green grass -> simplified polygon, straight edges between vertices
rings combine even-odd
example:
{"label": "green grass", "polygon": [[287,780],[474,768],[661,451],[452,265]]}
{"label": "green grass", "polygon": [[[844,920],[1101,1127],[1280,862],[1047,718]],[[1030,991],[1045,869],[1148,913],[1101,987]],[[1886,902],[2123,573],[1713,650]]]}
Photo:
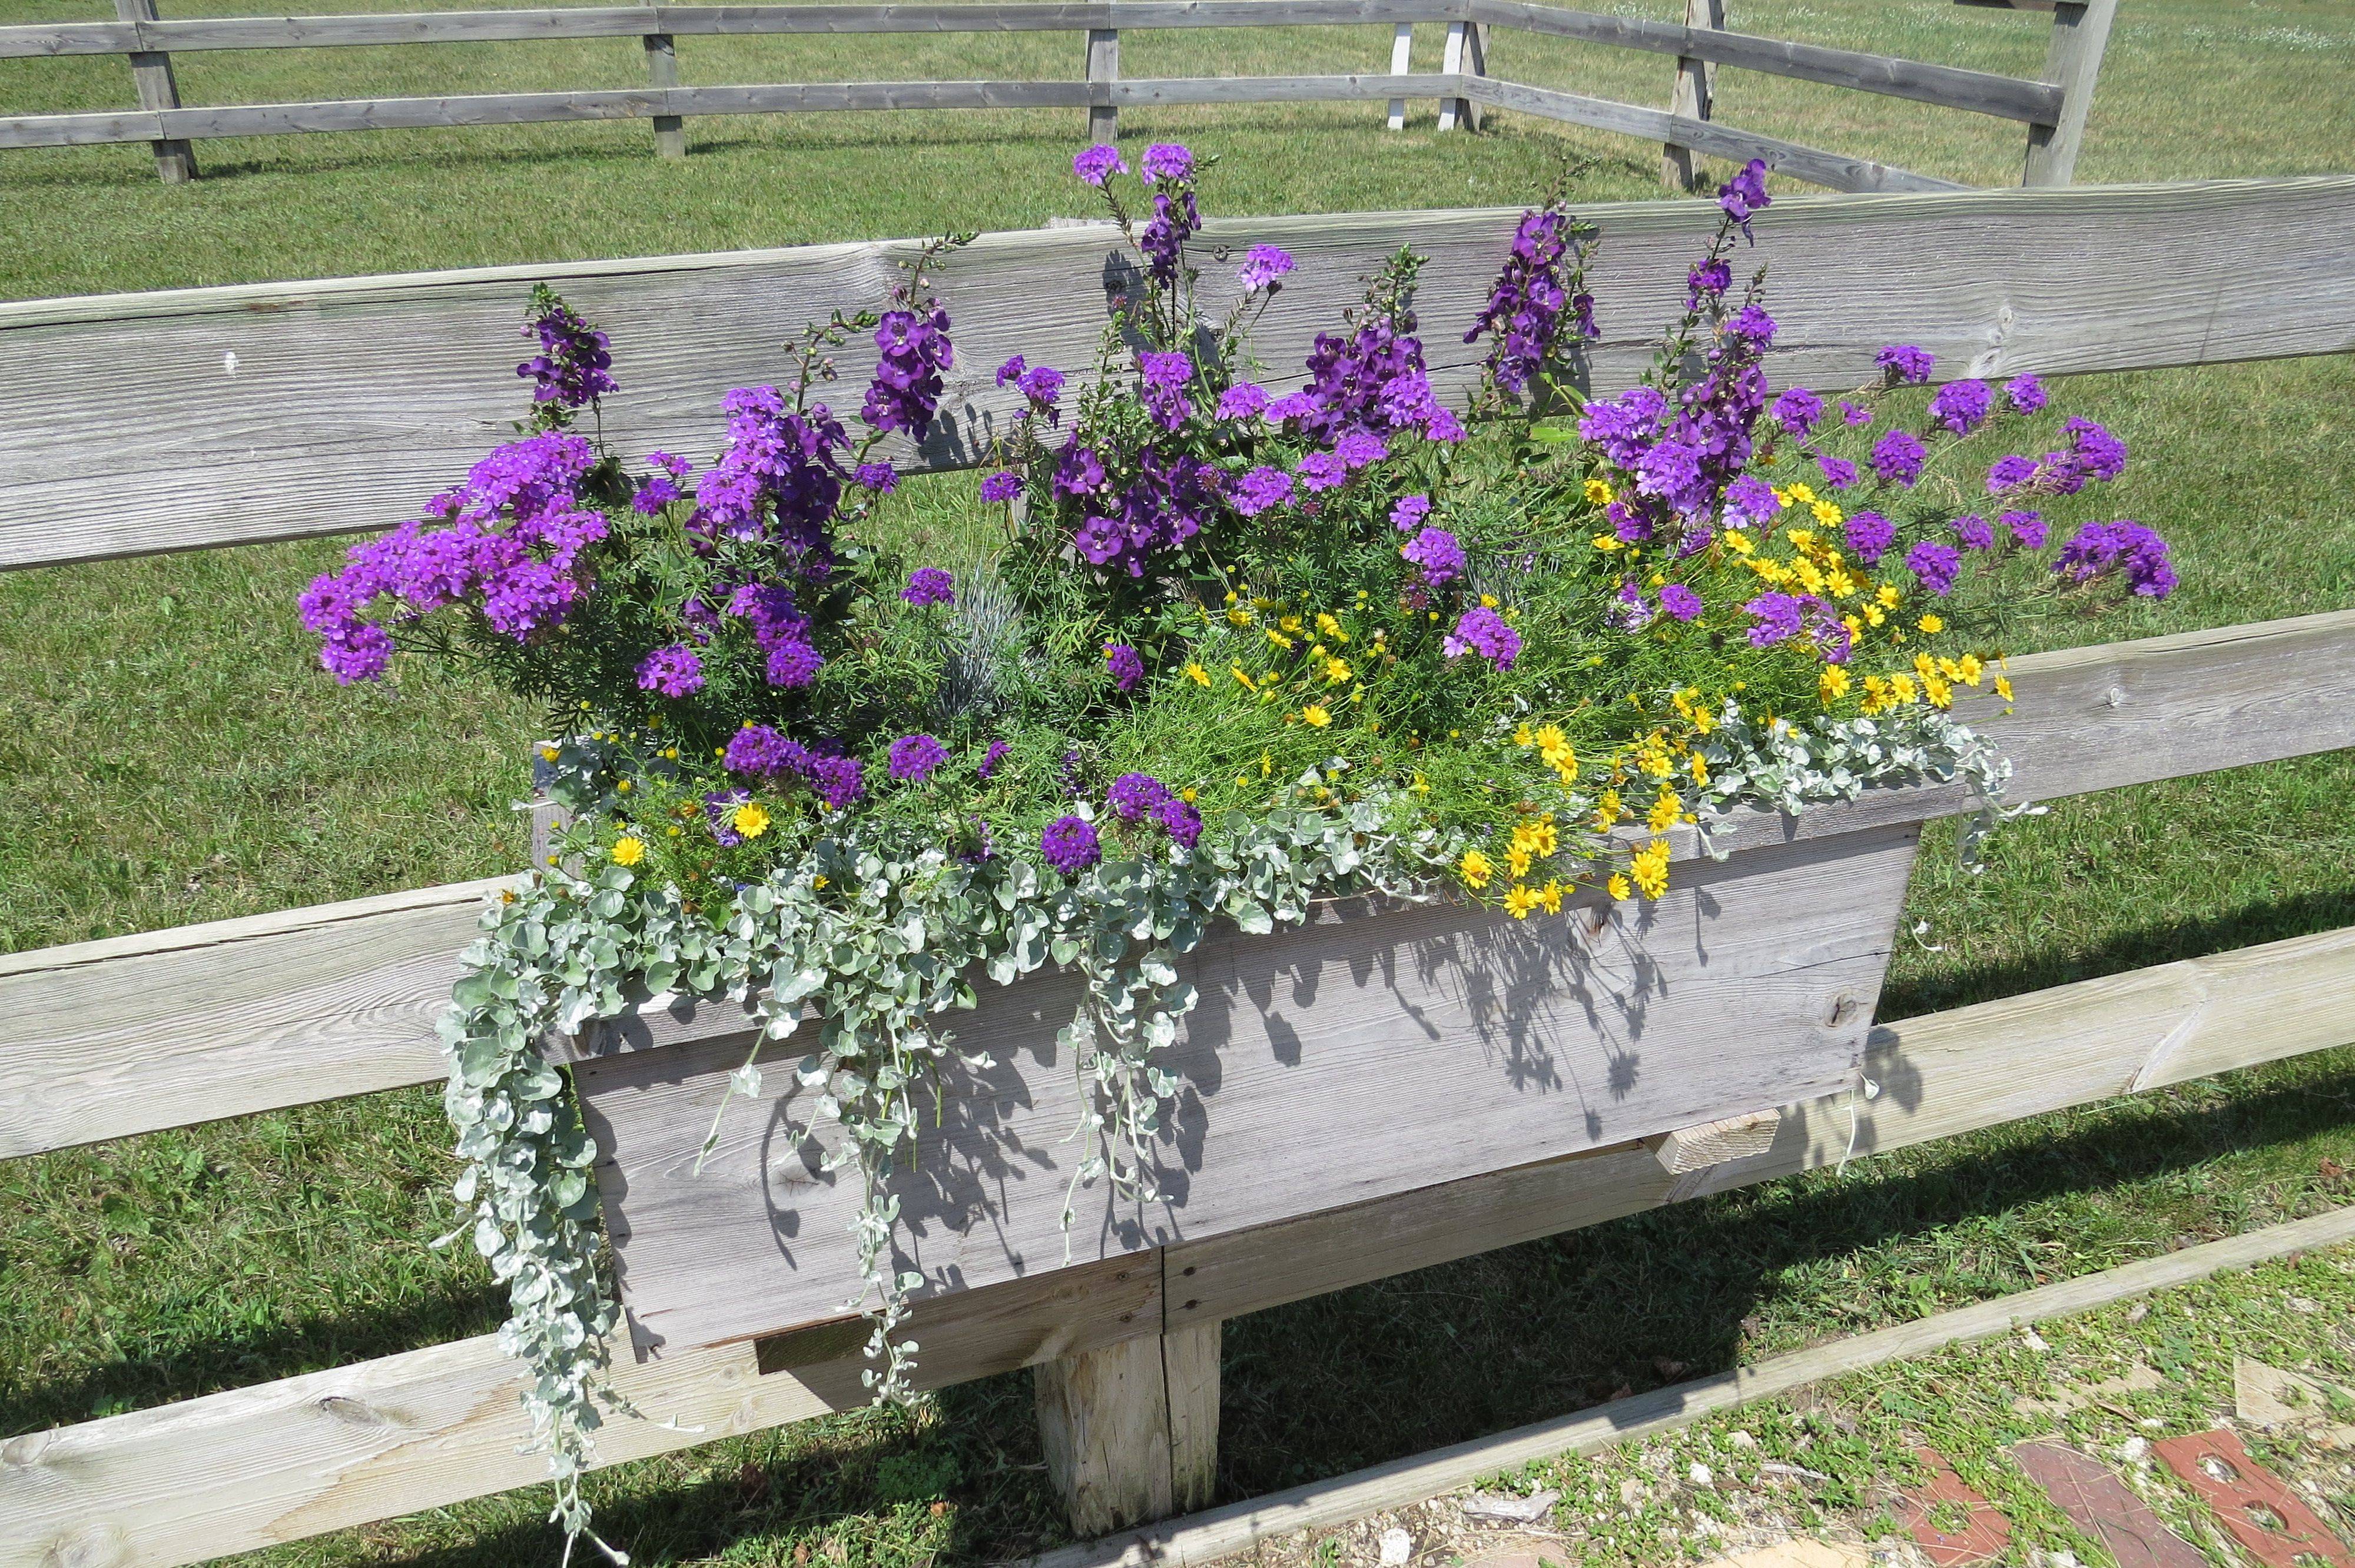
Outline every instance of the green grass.
{"label": "green grass", "polygon": [[[1678,1361],[1697,1372],[2353,1200],[2355,1054],[2344,1051],[1890,1155],[1256,1315],[1230,1325],[1221,1494],[1240,1498],[1653,1385]],[[0,736],[0,948],[20,949],[511,869],[529,713],[494,691],[416,672],[376,692],[338,692],[313,669],[290,599],[341,547],[329,541],[0,575],[0,662],[12,700]],[[17,296],[1025,226],[1081,207],[1064,171],[1076,113],[783,117],[697,122],[685,164],[658,163],[643,123],[299,137],[198,145],[204,181],[162,188],[143,147],[0,155],[0,294]],[[423,1250],[444,1222],[450,1161],[433,1095],[418,1091],[308,1108],[0,1165],[0,1436],[488,1330],[497,1300],[472,1261]],[[2355,763],[2342,754],[2069,801],[1999,837],[1985,874],[1965,877],[1942,846],[1924,854],[1883,1013],[1893,1017],[2355,922]],[[594,1485],[602,1517],[643,1563],[905,1563],[984,1561],[1060,1540],[1019,1376],[950,1391],[912,1412],[860,1413],[616,1469]],[[2126,435],[2137,456],[2115,501],[2176,541],[2185,589],[2100,630],[2049,615],[2022,622],[2014,651],[2355,606],[2353,363],[2339,359],[2076,380],[2066,396]],[[2127,0],[2080,170],[2095,180],[2294,173],[2344,165],[2355,142],[2355,18],[2343,5]],[[1504,116],[1482,137],[1383,133],[1367,105],[1124,114],[1131,136],[1181,136],[1224,156],[1213,205],[1242,213],[1521,202],[1567,149],[1585,202],[1655,195],[1654,149]],[[643,64],[632,41],[183,57],[188,102],[635,84]],[[1999,122],[1725,71],[1719,94],[1725,121],[1985,184],[2016,179],[2020,137]],[[688,81],[1071,74],[1076,38],[684,41]],[[1919,0],[1811,0],[1736,7],[1739,25],[1773,34],[2029,74],[2042,58],[2041,19]],[[549,1556],[542,1496],[523,1492],[281,1549],[268,1563],[504,1565]],[[1124,41],[1131,74],[1358,69],[1387,60],[1384,29],[1138,35]],[[1646,103],[1664,101],[1668,61],[1502,34],[1500,72]],[[0,61],[0,112],[128,104],[120,60]],[[1938,1361],[1858,1379],[1849,1404],[1913,1400],[1966,1425],[1975,1373]],[[924,519],[956,516],[970,480],[923,481]],[[9,0],[0,21],[96,16],[94,7]],[[1855,1485],[1893,1461],[1862,1446]]]}

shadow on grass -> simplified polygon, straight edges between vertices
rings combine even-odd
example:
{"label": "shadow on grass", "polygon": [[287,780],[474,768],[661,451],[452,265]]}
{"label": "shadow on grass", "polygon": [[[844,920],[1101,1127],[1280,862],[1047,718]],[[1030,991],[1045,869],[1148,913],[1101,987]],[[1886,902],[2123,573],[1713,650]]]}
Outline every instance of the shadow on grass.
{"label": "shadow on grass", "polygon": [[1886,1022],[2169,962],[2227,953],[2235,949],[2327,931],[2355,923],[2355,885],[2247,903],[2237,908],[2203,917],[2151,923],[2087,947],[2061,951],[2041,949],[2032,957],[1942,972],[1932,977],[1892,982],[1884,989],[1876,1018]]}

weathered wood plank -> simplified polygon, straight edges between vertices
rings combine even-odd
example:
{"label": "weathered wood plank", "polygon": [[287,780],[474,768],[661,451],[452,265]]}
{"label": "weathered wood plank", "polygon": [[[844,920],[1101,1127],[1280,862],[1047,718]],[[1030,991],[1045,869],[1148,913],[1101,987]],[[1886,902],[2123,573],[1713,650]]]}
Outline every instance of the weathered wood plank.
{"label": "weathered wood plank", "polygon": [[1182,1512],[1206,1508],[1215,1497],[1221,1389],[1222,1324],[1199,1319],[1160,1338],[1167,1391],[1174,1509]]}
{"label": "weathered wood plank", "polygon": [[1049,1478],[1064,1503],[1074,1533],[1087,1539],[1173,1514],[1170,1406],[1160,1335],[1124,1340],[1042,1363],[1033,1370],[1034,1401]]}
{"label": "weathered wood plank", "polygon": [[[644,36],[643,45],[648,67],[650,88],[664,94],[679,85],[675,40],[670,34],[650,33]],[[654,124],[658,156],[667,159],[683,159],[687,154],[682,117],[676,114],[655,115]]]}
{"label": "weathered wood plank", "polygon": [[1468,13],[1468,0],[1114,0],[1108,4],[972,4],[850,5],[634,5],[381,15],[193,18],[150,22],[144,27],[98,22],[0,26],[0,58],[126,53],[144,48],[185,51],[623,37],[655,33],[703,36],[925,34],[1379,24],[1398,20],[1461,21]]}
{"label": "weathered wood plank", "polygon": [[2045,80],[2054,87],[2060,97],[2051,115],[2036,117],[2030,123],[2022,184],[2032,186],[2058,186],[2071,184],[2115,12],[2116,0],[2064,0],[2054,7],[2054,21],[2043,73]]}
{"label": "weathered wood plank", "polygon": [[1493,79],[1479,79],[1470,90],[1486,103],[1567,122],[1616,132],[1667,144],[1672,143],[1737,163],[1761,157],[1776,172],[1834,190],[1862,193],[1955,191],[1966,188],[1959,184],[1663,111]]}
{"label": "weathered wood plank", "polygon": [[[859,308],[884,297],[911,242],[890,242],[15,302],[0,306],[0,568],[382,527],[407,516],[503,436],[517,410],[513,336],[535,281],[549,280],[613,335],[623,392],[605,402],[605,429],[622,451],[713,450],[723,391],[775,376],[772,345],[838,306]],[[2355,177],[1779,202],[1754,226],[1784,334],[1769,366],[1775,381],[1840,389],[1868,379],[1883,344],[1919,341],[1958,375],[2113,370],[2344,351],[2355,343]],[[921,452],[898,451],[903,471],[976,462],[1012,406],[985,372],[1013,353],[1076,369],[1093,358],[1116,248],[1100,230],[1060,229],[986,236],[940,268],[962,349],[934,435]],[[1458,397],[1476,380],[1480,355],[1459,334],[1485,301],[1518,214],[1488,210],[1214,221],[1212,243],[1281,243],[1304,263],[1263,322],[1257,347],[1272,366],[1295,366],[1385,256],[1404,242],[1429,256],[1419,297],[1436,384]],[[1598,391],[1632,384],[1648,363],[1657,329],[1679,310],[1684,267],[1716,214],[1703,203],[1618,204],[1596,212],[1604,243],[1592,270],[1604,335],[1591,357]],[[1206,309],[1224,309],[1225,269],[1204,279]],[[853,385],[869,371],[861,344],[842,363]],[[148,115],[133,139],[161,134]],[[1497,84],[1466,77],[1470,96]]]}
{"label": "weathered wood plank", "polygon": [[1668,1171],[1642,1144],[1548,1161],[1210,1241],[1173,1245],[1165,1255],[1170,1324],[1230,1317],[1653,1208],[1678,1195],[1718,1192],[2029,1117],[2355,1042],[2355,927],[2094,980],[1875,1028],[1863,1071],[1880,1090],[1871,1101],[1846,1095],[1787,1107],[1769,1152],[1718,1168],[1699,1185]]}
{"label": "weathered wood plank", "polygon": [[[1200,998],[1159,1063],[1186,1085],[1151,1150],[1157,1202],[1117,1202],[1103,1183],[1077,1192],[1077,1223],[1063,1219],[1090,1101],[1057,1038],[1083,992],[1076,972],[1043,973],[981,991],[978,1008],[944,1021],[963,1052],[986,1052],[995,1066],[953,1083],[938,1107],[919,1107],[914,1150],[889,1185],[902,1218],[891,1266],[931,1294],[1237,1230],[1522,1161],[1745,1112],[1794,1094],[1828,1093],[1851,1081],[1893,936],[1919,828],[1906,823],[1691,863],[1657,903],[1614,914],[1600,895],[1524,922],[1450,904],[1326,920],[1265,937],[1219,929],[1176,965]],[[822,1168],[841,1130],[813,1117],[808,1091],[780,1072],[775,1093],[719,1107],[748,1041],[728,1036],[686,1047],[599,1055],[575,1063],[574,1082],[600,1151],[596,1167],[623,1302],[642,1354],[769,1331],[834,1314],[855,1267],[857,1189]],[[1320,1135],[1299,1137],[1298,1107],[1317,1106]],[[1724,1048],[1735,1019],[1748,1050]],[[719,1112],[719,1144],[698,1159]]]}
{"label": "weathered wood plank", "polygon": [[2036,122],[2059,113],[2062,94],[2051,83],[1699,26],[1576,10],[1530,0],[1473,0],[1474,18],[1525,31],[1668,54],[2019,121]]}
{"label": "weathered wood plank", "polygon": [[[169,1568],[545,1480],[545,1457],[517,1452],[530,1435],[517,1401],[517,1365],[487,1336],[0,1442],[0,1568],[50,1568],[68,1562],[117,1568]],[[923,1347],[915,1383],[923,1388],[961,1382],[1158,1332],[1158,1268],[1124,1261],[918,1308],[910,1327]],[[652,1419],[611,1421],[598,1436],[600,1463],[618,1463],[867,1404],[858,1350],[787,1372],[764,1372],[750,1343],[709,1349],[646,1367],[622,1365],[615,1380]]]}
{"label": "weathered wood plank", "polygon": [[[0,1159],[439,1078],[443,1065],[430,1024],[485,899],[504,885],[496,879],[0,957]],[[2355,745],[2355,610],[2032,656],[2012,662],[2016,712],[1966,711],[2016,763],[2015,799],[2041,800]],[[1970,809],[1967,792],[1955,788],[1928,807],[1901,791],[1872,791],[1855,804],[1818,809],[1795,822],[1771,811],[1746,811],[1724,827],[1725,842],[1740,847],[1859,830]],[[655,1021],[660,1039],[683,1039],[732,1026]]]}
{"label": "weathered wood plank", "polygon": [[[509,1363],[486,1337],[0,1443],[0,1568],[40,1568],[103,1548],[119,1568],[165,1568],[531,1483],[540,1461],[513,1453],[524,1436]],[[1877,1031],[1872,1054],[1884,1091],[1870,1107],[1836,1100],[1807,1107],[1773,1153],[1727,1172],[1727,1186],[1839,1160],[1855,1107],[1858,1153],[1892,1150],[1999,1122],[2347,1043],[2355,1028],[2355,927],[1955,1011]],[[926,1383],[1035,1363],[1090,1345],[1218,1321],[1219,1318],[1615,1217],[1655,1204],[1669,1177],[1647,1150],[1633,1146],[1491,1176],[1169,1254],[1165,1320],[1152,1275],[1078,1271],[919,1304],[915,1317]],[[668,1451],[813,1414],[835,1402],[826,1383],[856,1386],[855,1361],[761,1378],[750,1347],[713,1350],[621,1370],[627,1387],[656,1420],[676,1414],[680,1427],[618,1422],[601,1436],[606,1462]],[[2002,1316],[2078,1281],[1968,1310]],[[2199,1247],[2134,1267],[2191,1266]]]}
{"label": "weathered wood plank", "polygon": [[[1087,32],[1083,64],[1086,81],[1092,84],[1108,84],[1119,80],[1119,33],[1116,29],[1100,28]],[[1106,96],[1106,101],[1099,105],[1092,98],[1086,122],[1086,134],[1091,144],[1110,144],[1117,134],[1117,109]]]}

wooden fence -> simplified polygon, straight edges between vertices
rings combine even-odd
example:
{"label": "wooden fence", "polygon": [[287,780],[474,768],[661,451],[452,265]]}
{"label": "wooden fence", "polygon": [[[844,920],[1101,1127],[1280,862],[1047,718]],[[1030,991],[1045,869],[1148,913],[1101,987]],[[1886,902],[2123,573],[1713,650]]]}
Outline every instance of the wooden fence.
{"label": "wooden fence", "polygon": [[[2056,17],[2042,79],[2034,80],[1726,31],[1721,0],[1692,0],[1683,26],[1511,0],[1082,0],[1079,3],[655,5],[400,15],[159,20],[153,0],[116,0],[117,21],[0,26],[0,58],[127,55],[139,98],[136,111],[0,117],[0,149],[150,142],[167,183],[195,178],[194,140],[316,132],[650,118],[662,155],[685,155],[684,120],[695,116],[898,109],[1085,108],[1090,137],[1110,140],[1121,105],[1388,101],[1391,127],[1402,126],[1406,100],[1438,99],[1440,129],[1477,128],[1482,109],[1493,106],[1663,143],[1673,179],[1690,180],[1692,150],[1740,162],[1757,156],[1791,176],[1842,191],[1955,189],[1954,183],[1713,123],[1709,75],[1720,64],[2022,122],[2029,128],[2024,185],[2069,184],[2115,0],[2044,0]],[[649,74],[646,88],[209,107],[181,106],[171,63],[174,52],[630,37],[642,38]],[[844,82],[681,87],[675,42],[682,36],[1072,31],[1086,34],[1084,80]],[[1396,27],[1390,73],[1256,78],[1121,79],[1118,65],[1121,30],[1388,23]],[[1668,111],[1498,79],[1490,73],[1490,37],[1497,27],[1676,56],[1676,89]],[[1419,75],[1408,69],[1415,24],[1446,26],[1442,71]],[[2029,0],[1964,0],[1970,4],[2029,4]]]}
{"label": "wooden fence", "polygon": [[[1229,1317],[1756,1181],[2334,1045],[2355,1038],[2355,927],[2078,983],[1876,1028],[1863,1069],[1883,1092],[1786,1107],[1771,1149],[1702,1171],[1671,1171],[1645,1145],[1624,1145],[918,1304],[913,1325],[928,1386],[1039,1365],[1043,1400],[1103,1358],[1145,1357],[1170,1379],[1173,1431],[1197,1461],[1215,1437],[1218,1324]],[[504,270],[0,306],[0,429],[18,462],[37,438],[74,460],[0,486],[0,538],[15,566],[383,525],[402,503],[385,482],[441,480],[445,441],[492,440],[515,387],[507,338],[533,273]],[[2199,364],[2355,348],[2355,286],[2339,264],[2355,241],[2355,178],[1787,202],[1758,220],[1789,342],[1777,380],[1849,386],[1899,319],[1958,370],[1998,375]],[[16,1156],[442,1077],[432,1025],[493,880],[0,957],[0,1156]],[[513,1366],[486,1336],[10,1439],[0,1449],[0,1568],[76,1562],[165,1568],[533,1483]],[[2355,746],[2355,610],[2015,660],[2016,711],[1985,726],[2017,765],[2017,796],[2047,799]],[[615,343],[626,392],[608,416],[630,442],[666,426],[708,447],[719,392],[742,379],[746,345],[779,341],[767,313],[865,304],[904,249],[890,244],[548,269],[592,314],[629,319]],[[614,1422],[600,1436],[606,1463],[649,1456],[863,1402],[857,1349],[823,1326],[621,1367],[620,1380],[652,1420]],[[942,277],[944,296],[975,324],[964,358],[1092,343],[1098,320],[1071,302],[1117,281],[1102,230],[986,238]],[[1423,315],[1455,320],[1496,261],[1510,214],[1271,220],[1250,228],[1303,255],[1302,291],[1329,307],[1351,273],[1406,238],[1431,251]],[[1629,369],[1695,233],[1694,203],[1609,208],[1600,379]],[[293,490],[251,510],[175,516],[208,441]],[[950,424],[971,432],[1001,409],[986,381],[950,387]],[[635,357],[645,323],[673,313],[670,359]],[[909,455],[911,468],[960,461],[955,445]],[[1311,324],[1298,313],[1280,323],[1288,354]],[[73,492],[104,492],[104,511],[75,512]],[[372,355],[399,351],[404,371],[388,382]],[[1649,291],[1608,284],[1649,267]],[[225,408],[207,376],[240,389]]]}

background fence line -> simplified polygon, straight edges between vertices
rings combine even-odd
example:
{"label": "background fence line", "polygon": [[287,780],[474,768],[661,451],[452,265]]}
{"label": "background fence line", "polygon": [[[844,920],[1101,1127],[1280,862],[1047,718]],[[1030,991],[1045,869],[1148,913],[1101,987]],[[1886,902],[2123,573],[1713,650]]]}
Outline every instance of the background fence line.
{"label": "background fence line", "polygon": [[[0,58],[118,54],[131,58],[139,111],[0,117],[0,149],[152,142],[165,182],[195,178],[192,140],[314,132],[651,118],[661,155],[684,156],[687,117],[897,108],[1085,108],[1090,138],[1110,140],[1121,103],[1301,102],[1388,99],[1391,128],[1402,128],[1406,100],[1438,99],[1438,129],[1476,128],[1482,104],[1665,140],[1668,173],[1688,181],[1694,149],[1741,161],[1757,155],[1794,177],[1839,189],[1939,188],[1950,184],[1918,175],[1843,184],[1849,161],[1732,128],[1711,125],[1707,72],[1719,64],[2022,122],[2030,129],[2023,184],[2068,184],[2115,0],[2060,3],[2041,81],[1726,31],[1721,0],[1689,0],[1685,25],[1604,15],[1520,0],[1090,0],[1075,4],[655,5],[378,16],[158,19],[154,0],[116,0],[117,21],[0,26]],[[210,107],[182,106],[171,71],[170,52],[634,37],[643,39],[649,78],[645,90],[560,91]],[[1083,79],[1068,81],[810,83],[680,88],[675,41],[684,36],[1071,31],[1085,34]],[[1397,28],[1388,74],[1121,82],[1117,34],[1126,29],[1384,24]],[[1678,61],[1668,116],[1628,104],[1570,113],[1554,99],[1483,96],[1493,27],[1668,54]],[[1407,69],[1414,24],[1445,23],[1443,70],[1417,76]]]}

